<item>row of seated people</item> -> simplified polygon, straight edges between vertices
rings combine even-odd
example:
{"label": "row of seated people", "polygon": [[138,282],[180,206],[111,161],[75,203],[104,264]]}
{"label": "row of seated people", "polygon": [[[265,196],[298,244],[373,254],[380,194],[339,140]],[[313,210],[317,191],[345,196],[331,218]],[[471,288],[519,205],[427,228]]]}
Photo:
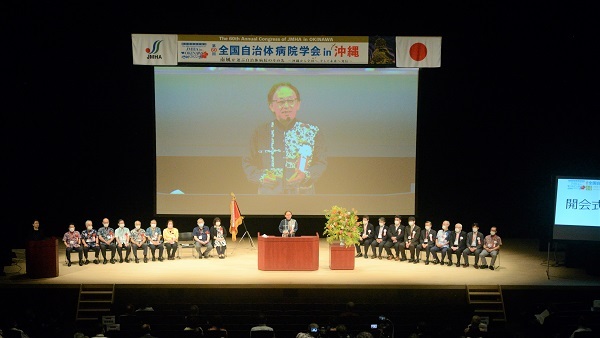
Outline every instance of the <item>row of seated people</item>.
{"label": "row of seated people", "polygon": [[[387,225],[384,217],[379,217],[377,227],[370,223],[368,215],[364,215],[358,225],[361,230],[360,242],[355,245],[357,257],[369,258],[369,249],[371,249],[371,259],[383,259],[383,251],[387,252],[387,260],[391,260],[419,264],[421,252],[425,252],[425,265],[437,264],[460,267],[461,257],[464,263],[462,267],[469,267],[468,256],[474,256],[474,269],[487,268],[494,270],[496,259],[502,245],[502,241],[495,226],[490,228],[489,235],[485,236],[479,229],[478,223],[472,223],[472,231],[468,232],[462,231],[462,223],[456,223],[453,231],[449,230],[450,223],[447,219],[442,222],[442,229],[436,231],[432,229],[431,221],[426,221],[424,229],[417,225],[413,216],[409,217],[407,226],[402,225],[402,220],[400,216],[395,216],[394,225]],[[487,263],[486,256],[491,256],[490,266]],[[406,250],[410,251],[410,256],[407,260]],[[437,254],[441,252],[441,259]],[[452,260],[456,257],[455,264]]]}
{"label": "row of seated people", "polygon": [[[178,331],[196,331],[198,335],[212,335],[211,328],[226,328],[230,338],[240,336],[247,337],[248,332],[267,330],[277,332],[277,338],[288,337],[292,338],[306,327],[306,322],[325,324],[317,326],[316,332],[314,327],[309,327],[309,332],[304,332],[315,336],[337,338],[354,337],[360,332],[367,331],[373,333],[376,337],[385,336],[393,327],[392,321],[379,315],[360,315],[354,311],[354,304],[350,301],[343,311],[339,313],[339,307],[331,308],[329,313],[325,311],[314,313],[305,310],[300,314],[290,309],[289,314],[284,314],[285,310],[281,309],[278,314],[272,311],[268,321],[266,312],[262,311],[243,309],[217,313],[211,305],[208,316],[201,314],[200,309],[197,305],[191,305],[188,312],[184,315],[180,312],[155,310],[152,306],[145,305],[134,311],[134,306],[129,303],[126,307],[126,312],[117,317],[117,321],[120,325],[120,332],[112,334],[120,337],[137,334],[142,324],[150,324],[155,328],[155,332],[160,332],[161,336],[172,335]],[[397,328],[398,332],[407,332],[413,330],[415,320],[403,313],[392,316],[399,324]],[[450,322],[457,322],[459,318],[457,317]],[[194,333],[186,332],[186,336]]]}
{"label": "row of seated people", "polygon": [[[110,227],[109,218],[103,218],[102,227],[97,230],[93,228],[92,220],[85,221],[86,228],[79,233],[72,222],[69,226],[69,230],[63,236],[62,240],[65,246],[67,265],[71,266],[71,253],[77,253],[79,257],[79,265],[89,264],[89,252],[93,251],[95,255],[93,263],[100,264],[99,254],[103,256],[102,264],[108,264],[107,249],[111,252],[110,264],[116,264],[115,253],[119,255],[119,263],[131,263],[130,254],[133,254],[135,263],[153,261],[164,261],[163,253],[166,249],[167,260],[174,260],[179,244],[179,230],[175,228],[172,220],[167,220],[167,227],[163,230],[157,226],[157,220],[151,220],[149,228],[143,229],[140,221],[134,221],[134,229],[130,230],[122,219],[118,219],[118,226],[116,230]],[[209,228],[201,217],[197,221],[197,225],[193,230],[194,245],[199,258],[209,258],[211,251],[215,249],[220,259],[225,259],[227,230],[221,224],[220,217],[214,217],[213,226]],[[138,259],[138,250],[143,250],[143,259]],[[150,251],[151,258],[147,257]],[[158,251],[158,258],[155,252]]]}

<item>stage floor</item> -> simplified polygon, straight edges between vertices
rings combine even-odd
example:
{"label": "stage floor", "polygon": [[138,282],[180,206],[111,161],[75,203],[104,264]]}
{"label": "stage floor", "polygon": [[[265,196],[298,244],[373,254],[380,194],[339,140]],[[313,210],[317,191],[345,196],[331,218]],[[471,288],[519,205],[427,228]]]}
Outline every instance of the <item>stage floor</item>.
{"label": "stage floor", "polygon": [[12,266],[5,267],[6,276],[0,277],[0,285],[39,284],[84,284],[95,283],[124,284],[161,287],[195,286],[210,287],[283,288],[334,288],[395,287],[399,286],[428,287],[476,285],[500,285],[504,287],[577,286],[600,286],[600,277],[587,274],[583,269],[554,266],[556,261],[560,262],[561,253],[550,252],[550,269],[547,264],[548,252],[540,251],[537,240],[505,239],[499,258],[500,267],[496,270],[477,270],[472,267],[473,257],[469,257],[471,266],[467,268],[453,266],[427,265],[422,261],[418,264],[375,259],[356,258],[355,270],[330,270],[329,265],[329,246],[324,238],[320,240],[319,267],[318,271],[258,271],[258,254],[256,237],[251,241],[246,237],[241,241],[228,241],[228,258],[218,259],[214,250],[212,259],[192,258],[192,248],[179,248],[181,258],[171,261],[141,263],[92,264],[81,266],[77,265],[77,255],[72,255],[74,263],[70,268],[65,264],[64,246],[59,243],[59,277],[31,279],[26,274],[24,249],[13,250],[17,255]]}

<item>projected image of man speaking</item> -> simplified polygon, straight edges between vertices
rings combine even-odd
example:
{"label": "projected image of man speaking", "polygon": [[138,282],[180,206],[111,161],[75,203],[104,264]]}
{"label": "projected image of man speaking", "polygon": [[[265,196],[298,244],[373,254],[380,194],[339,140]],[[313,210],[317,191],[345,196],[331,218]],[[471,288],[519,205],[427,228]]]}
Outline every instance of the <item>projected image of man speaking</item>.
{"label": "projected image of man speaking", "polygon": [[326,169],[327,165],[326,149],[321,129],[315,125],[297,120],[297,114],[301,105],[300,93],[294,85],[282,82],[272,86],[267,96],[268,107],[276,118],[272,121],[261,125],[253,132],[249,144],[248,153],[242,157],[242,167],[249,181],[258,184],[258,194],[315,194],[315,184]]}

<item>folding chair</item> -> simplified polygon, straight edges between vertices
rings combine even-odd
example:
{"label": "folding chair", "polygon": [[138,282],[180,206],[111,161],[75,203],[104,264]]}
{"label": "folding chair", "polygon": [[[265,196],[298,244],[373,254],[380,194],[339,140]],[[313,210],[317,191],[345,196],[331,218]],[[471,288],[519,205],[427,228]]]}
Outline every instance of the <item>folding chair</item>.
{"label": "folding chair", "polygon": [[195,247],[193,237],[193,233],[191,232],[183,232],[179,234],[178,246],[179,250],[177,250],[177,258],[180,259],[180,255],[181,249],[186,248],[191,248],[192,250],[192,255],[195,259]]}

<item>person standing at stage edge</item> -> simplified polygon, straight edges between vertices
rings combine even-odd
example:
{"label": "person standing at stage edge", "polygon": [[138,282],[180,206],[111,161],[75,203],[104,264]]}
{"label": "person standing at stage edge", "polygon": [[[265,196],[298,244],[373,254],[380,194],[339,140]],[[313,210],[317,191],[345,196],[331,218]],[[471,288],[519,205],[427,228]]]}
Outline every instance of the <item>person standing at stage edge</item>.
{"label": "person standing at stage edge", "polygon": [[327,166],[326,151],[322,131],[315,125],[297,120],[296,116],[301,104],[300,94],[297,88],[289,83],[278,83],[273,85],[267,95],[268,107],[274,115],[275,119],[258,127],[253,133],[249,145],[248,153],[242,158],[242,167],[249,181],[258,184],[258,194],[315,194],[314,184],[321,177]]}
{"label": "person standing at stage edge", "polygon": [[284,219],[280,221],[279,228],[279,230],[282,235],[282,237],[295,237],[295,235],[298,229],[298,222],[294,219],[292,217],[292,212],[288,210],[284,214]]}

